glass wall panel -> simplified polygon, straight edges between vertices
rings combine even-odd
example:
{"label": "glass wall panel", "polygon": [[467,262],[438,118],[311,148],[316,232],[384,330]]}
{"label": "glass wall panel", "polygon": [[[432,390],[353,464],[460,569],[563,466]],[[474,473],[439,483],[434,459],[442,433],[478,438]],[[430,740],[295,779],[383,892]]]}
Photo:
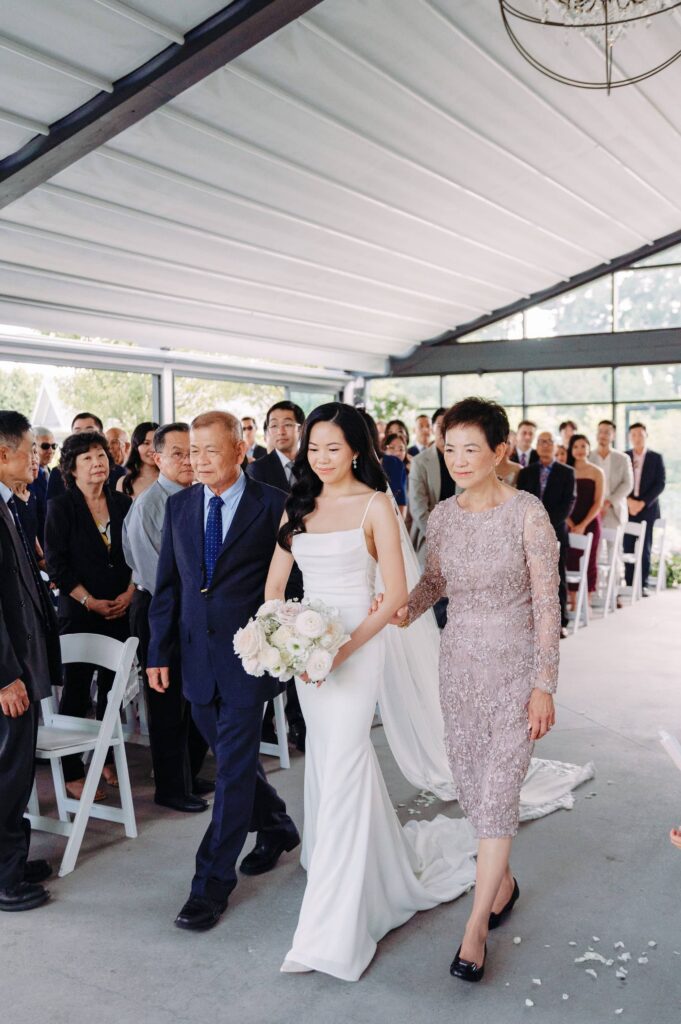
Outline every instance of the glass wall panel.
{"label": "glass wall panel", "polygon": [[612,395],[612,371],[610,367],[529,371],[525,375],[525,400],[527,404],[536,405],[547,403],[556,403],[560,404],[592,402],[610,402]]}
{"label": "glass wall panel", "polygon": [[523,339],[523,313],[517,313],[463,336],[457,340],[461,343],[501,340]]}
{"label": "glass wall panel", "polygon": [[329,392],[310,390],[298,390],[290,389],[289,394],[290,400],[300,405],[306,415],[318,406],[322,404],[336,400],[336,392]]}
{"label": "glass wall panel", "polygon": [[153,374],[49,365],[0,361],[0,407],[15,409],[24,413],[35,425],[47,427],[61,440],[70,433],[70,425],[74,414],[80,411],[91,411],[101,418],[106,428],[113,425],[122,426],[131,432],[137,423],[153,419]]}
{"label": "glass wall panel", "polygon": [[615,274],[616,310],[616,331],[655,329],[681,326],[681,266],[646,270],[634,270],[622,271]]}
{"label": "glass wall panel", "polygon": [[579,432],[585,434],[594,447],[596,443],[596,430],[598,422],[603,419],[612,419],[613,410],[611,404],[562,404],[527,406],[525,417],[537,423],[539,430],[551,430],[557,437],[560,423],[570,419],[576,423]]}
{"label": "glass wall panel", "polygon": [[367,409],[376,420],[386,421],[395,417],[404,419],[411,431],[413,429],[416,416],[420,413],[432,414],[440,405],[440,376],[435,376],[424,377],[383,379],[370,379],[367,384]]}
{"label": "glass wall panel", "polygon": [[677,245],[661,251],[654,255],[638,262],[633,266],[642,267],[675,264],[681,263],[681,245]]}
{"label": "glass wall panel", "polygon": [[525,310],[525,338],[548,337],[562,335],[608,332],[612,330],[612,293],[611,274],[594,281]]}
{"label": "glass wall panel", "polygon": [[671,548],[677,550],[681,549],[681,446],[678,441],[681,436],[681,403],[661,403],[621,403],[616,406],[617,438],[617,446],[623,449],[628,448],[628,427],[635,422],[642,422],[647,426],[649,448],[661,453],[665,461],[666,475],[666,487],[660,499],[662,517],[667,521],[668,537],[671,542]]}
{"label": "glass wall panel", "polygon": [[252,384],[245,382],[222,381],[176,375],[174,383],[175,401],[175,416],[177,420],[189,422],[200,413],[215,409],[227,411],[239,417],[254,416],[258,425],[258,443],[263,444],[262,430],[266,412],[271,405],[286,398],[284,386]]}
{"label": "glass wall panel", "polygon": [[619,367],[615,369],[615,393],[616,401],[637,401],[652,399],[681,399],[681,364],[658,364],[660,365]]}
{"label": "glass wall panel", "polygon": [[468,396],[478,396],[498,401],[502,404],[522,405],[522,372],[504,372],[502,373],[467,374],[450,375],[442,378],[443,405],[448,406]]}

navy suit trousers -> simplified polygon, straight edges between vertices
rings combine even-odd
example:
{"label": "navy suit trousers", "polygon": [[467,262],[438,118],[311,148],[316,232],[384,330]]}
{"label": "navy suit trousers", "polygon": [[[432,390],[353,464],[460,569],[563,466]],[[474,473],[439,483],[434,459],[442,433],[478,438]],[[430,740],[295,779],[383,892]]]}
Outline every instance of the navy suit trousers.
{"label": "navy suit trousers", "polygon": [[285,804],[268,781],[259,759],[259,749],[263,709],[262,704],[244,708],[229,707],[217,696],[209,705],[192,703],[192,715],[195,723],[213,752],[216,760],[216,785],[211,822],[197,851],[195,875],[192,882],[192,894],[225,902],[237,883],[236,864],[249,831],[282,833],[297,836],[295,825],[286,812]]}

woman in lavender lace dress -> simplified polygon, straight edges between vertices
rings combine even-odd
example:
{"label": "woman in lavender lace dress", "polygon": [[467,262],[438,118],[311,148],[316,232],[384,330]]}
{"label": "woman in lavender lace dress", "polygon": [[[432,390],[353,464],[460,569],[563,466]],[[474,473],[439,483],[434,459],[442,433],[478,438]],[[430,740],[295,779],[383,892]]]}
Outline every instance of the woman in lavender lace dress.
{"label": "woman in lavender lace dress", "polygon": [[505,411],[496,403],[470,398],[452,407],[444,418],[445,462],[462,493],[437,505],[428,522],[426,571],[403,609],[392,620],[406,626],[445,595],[449,598],[448,622],[442,635],[440,657],[440,698],[445,722],[447,751],[461,806],[477,833],[479,845],[474,903],[462,944],[450,968],[454,976],[477,982],[483,975],[488,931],[507,917],[519,894],[509,864],[512,839],[518,827],[520,789],[529,766],[534,741],[545,735],[556,720],[552,695],[557,685],[560,625],[558,555],[555,534],[541,502],[530,493],[514,490],[497,478],[496,467],[504,455],[509,426]]}

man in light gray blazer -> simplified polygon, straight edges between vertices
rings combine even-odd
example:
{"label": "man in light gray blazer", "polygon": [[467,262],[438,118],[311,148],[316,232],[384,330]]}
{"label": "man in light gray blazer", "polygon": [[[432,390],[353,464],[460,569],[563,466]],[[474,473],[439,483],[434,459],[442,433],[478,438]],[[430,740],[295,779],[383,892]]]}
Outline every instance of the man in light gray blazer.
{"label": "man in light gray blazer", "polygon": [[604,501],[601,515],[603,526],[612,529],[625,525],[629,518],[627,499],[633,488],[633,471],[631,461],[626,454],[613,449],[616,426],[611,420],[603,420],[598,424],[597,437],[597,447],[590,452],[589,461],[602,469],[605,475],[605,488]]}
{"label": "man in light gray blazer", "polygon": [[426,545],[426,534],[428,518],[437,503],[455,492],[455,486],[445,467],[443,458],[444,444],[441,428],[445,410],[441,408],[434,413],[432,419],[435,437],[435,442],[412,459],[409,477],[409,507],[412,519],[411,538],[421,565],[425,565]]}

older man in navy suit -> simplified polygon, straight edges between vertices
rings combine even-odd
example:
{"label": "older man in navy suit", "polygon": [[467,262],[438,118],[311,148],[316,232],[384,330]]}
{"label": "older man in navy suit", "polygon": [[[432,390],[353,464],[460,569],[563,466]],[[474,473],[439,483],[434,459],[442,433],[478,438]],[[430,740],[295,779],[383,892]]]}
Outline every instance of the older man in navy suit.
{"label": "older man in navy suit", "polygon": [[190,896],[174,922],[181,928],[203,931],[217,923],[236,884],[236,862],[249,830],[258,832],[256,847],[239,865],[244,874],[259,874],[274,867],[282,852],[292,850],[301,840],[284,804],[266,778],[258,758],[263,704],[285,686],[266,676],[257,679],[247,674],[233,649],[233,635],[253,616],[262,602],[266,578],[287,495],[246,476],[241,469],[246,449],[239,420],[227,413],[209,411],[191,423],[190,448],[192,466],[200,484],[172,496],[168,499],[155,590],[149,613],[151,632],[147,671],[150,686],[162,693],[168,686],[170,653],[179,635],[184,694],[191,703],[194,720],[213,751],[217,762],[216,787],[212,821],[198,849]]}

